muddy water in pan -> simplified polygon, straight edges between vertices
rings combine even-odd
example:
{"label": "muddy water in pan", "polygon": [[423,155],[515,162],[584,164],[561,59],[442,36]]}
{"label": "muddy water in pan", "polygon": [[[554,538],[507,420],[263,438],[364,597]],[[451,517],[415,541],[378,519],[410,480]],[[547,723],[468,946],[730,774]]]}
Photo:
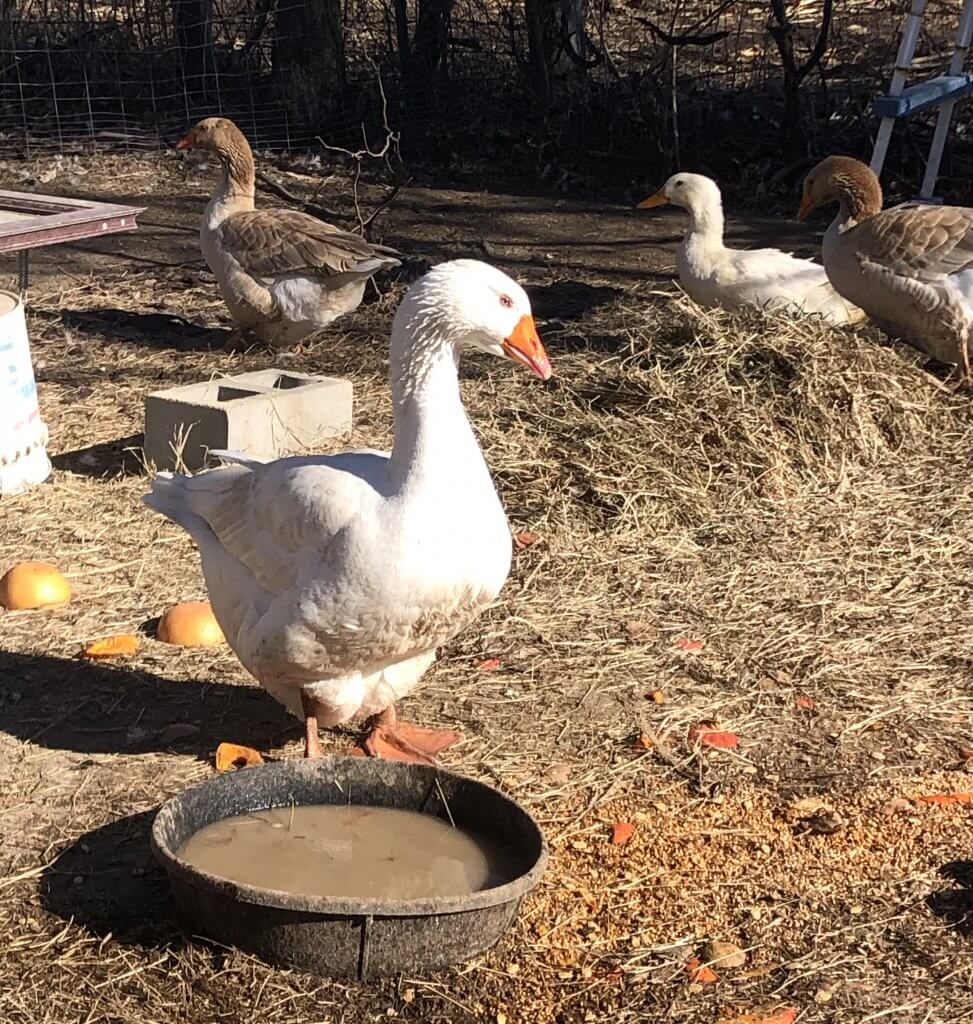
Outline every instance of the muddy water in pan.
{"label": "muddy water in pan", "polygon": [[305,895],[338,898],[414,899],[465,894],[506,883],[517,874],[507,852],[429,815],[398,809],[352,805],[311,805],[260,811],[215,822],[194,833],[180,851],[180,858],[211,874],[257,887]]}

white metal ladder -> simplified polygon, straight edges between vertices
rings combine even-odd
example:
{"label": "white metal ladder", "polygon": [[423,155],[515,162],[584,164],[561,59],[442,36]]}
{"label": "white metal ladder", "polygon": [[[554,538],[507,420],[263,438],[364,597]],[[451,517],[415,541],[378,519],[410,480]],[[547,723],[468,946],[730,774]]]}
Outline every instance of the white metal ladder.
{"label": "white metal ladder", "polygon": [[927,0],[913,0],[911,9],[904,19],[902,37],[888,93],[875,99],[872,109],[881,118],[870,167],[880,177],[895,120],[938,106],[939,110],[919,198],[928,201],[935,201],[933,195],[949,126],[956,101],[973,90],[973,74],[965,73],[963,69],[973,33],[973,0],[964,0],[952,59],[946,74],[906,87],[905,80],[911,66],[922,23]]}

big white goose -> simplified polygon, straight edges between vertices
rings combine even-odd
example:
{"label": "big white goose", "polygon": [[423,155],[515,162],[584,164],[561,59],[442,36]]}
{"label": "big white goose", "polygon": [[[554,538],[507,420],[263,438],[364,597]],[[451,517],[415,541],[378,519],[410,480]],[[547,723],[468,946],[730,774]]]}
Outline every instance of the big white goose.
{"label": "big white goose", "polygon": [[776,249],[736,250],[724,246],[724,219],[720,189],[713,180],[703,175],[681,172],[672,176],[657,193],[638,204],[639,208],[650,208],[670,203],[688,211],[690,218],[688,228],[677,252],[677,265],[680,284],[690,297],[701,306],[730,308],[752,306],[796,314],[814,314],[834,324],[850,323],[862,318],[862,312],[844,301],[830,285],[824,268],[810,260],[798,258]]}
{"label": "big white goose", "polygon": [[255,167],[250,145],[235,124],[226,118],[212,117],[198,122],[175,148],[207,150],[217,155],[222,169],[221,180],[203,214],[200,233],[201,251],[240,330],[232,335],[227,347],[236,347],[247,330],[274,346],[286,347],[297,342],[360,306],[368,279],[380,270],[400,265],[395,251],[334,227],[304,212],[284,209],[255,209]]}
{"label": "big white goose", "polygon": [[465,346],[512,358],[546,380],[553,372],[534,325],[527,295],[512,279],[489,265],[469,259],[440,264],[409,288],[393,319],[390,372],[394,425],[392,453],[354,451],[332,456],[291,457],[265,463],[240,454],[222,454],[231,464],[192,476],[159,473],[144,503],[184,527],[197,543],[212,607],[231,648],[257,680],[306,724],[305,756],[320,756],[318,725],[335,726],[360,713],[373,716],[363,747],[370,755],[427,761],[459,737],[457,733],[417,729],[396,720],[393,703],[411,691],[433,660],[436,648],[454,636],[497,596],[509,570],[512,544],[508,524],[461,400],[458,385],[459,353]]}
{"label": "big white goose", "polygon": [[837,291],[866,311],[888,335],[900,339],[944,363],[958,364],[963,374],[969,378],[973,344],[973,208],[908,203],[882,211],[882,189],[872,169],[851,157],[831,156],[820,162],[805,178],[798,218],[804,220],[815,207],[837,200],[840,209],[824,235],[822,254],[828,276]]}

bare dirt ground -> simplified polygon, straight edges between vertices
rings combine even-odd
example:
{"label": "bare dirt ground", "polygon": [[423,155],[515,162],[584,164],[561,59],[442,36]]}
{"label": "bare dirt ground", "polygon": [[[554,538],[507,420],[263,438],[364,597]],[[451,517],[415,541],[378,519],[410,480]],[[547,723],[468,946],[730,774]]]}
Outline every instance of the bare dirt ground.
{"label": "bare dirt ground", "polygon": [[[97,158],[66,168],[43,189],[125,198],[147,207],[138,233],[41,251],[34,260],[29,330],[55,471],[50,483],[0,507],[0,569],[28,557],[58,562],[77,592],[62,609],[0,615],[0,1022],[28,1022],[476,1022],[543,1024],[607,1021],[973,1022],[973,804],[973,614],[970,601],[973,419],[968,395],[950,393],[908,350],[887,345],[872,331],[841,332],[760,317],[703,312],[673,293],[669,271],[681,221],[599,202],[408,187],[377,223],[376,236],[415,258],[356,317],[295,353],[223,353],[229,322],[197,250],[197,220],[213,177],[166,159]],[[182,933],[146,841],[153,811],[165,797],[212,773],[212,753],[221,739],[254,744],[270,756],[299,756],[299,726],[249,679],[227,649],[179,652],[154,640],[150,623],[173,601],[204,596],[196,554],[186,535],[139,505],[147,481],[138,459],[144,394],[160,387],[274,365],[349,376],[356,386],[355,444],[388,445],[386,350],[390,318],[405,283],[427,262],[473,254],[509,269],[528,285],[558,377],[546,388],[511,366],[471,357],[463,364],[464,395],[515,531],[533,530],[540,540],[518,553],[500,603],[445,651],[405,711],[420,721],[461,726],[467,739],[445,762],[513,793],[540,818],[552,848],[551,868],[512,932],[492,953],[449,973],[351,987],[276,969]],[[94,665],[74,658],[82,641],[130,630],[145,634],[135,658]],[[732,221],[730,237],[812,251],[816,239],[795,225]],[[715,980],[686,968],[715,939],[744,948],[743,966],[714,965]],[[736,749],[713,749],[689,738],[701,722],[737,735]],[[339,174],[317,200],[350,217],[347,179]],[[307,194],[314,179],[273,171],[290,188]],[[335,752],[351,745],[351,732],[323,737]],[[627,843],[611,842],[616,822],[635,826]],[[23,185],[8,167],[3,187]]]}

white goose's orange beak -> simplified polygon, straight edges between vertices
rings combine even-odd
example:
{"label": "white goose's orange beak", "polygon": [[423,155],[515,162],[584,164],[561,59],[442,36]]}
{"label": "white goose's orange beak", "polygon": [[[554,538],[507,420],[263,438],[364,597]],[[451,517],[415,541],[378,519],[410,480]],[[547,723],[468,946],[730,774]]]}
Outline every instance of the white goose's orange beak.
{"label": "white goose's orange beak", "polygon": [[194,141],[191,131],[177,143],[174,148],[177,150],[185,150],[193,147],[192,146]]}
{"label": "white goose's orange beak", "polygon": [[660,191],[638,203],[636,208],[641,209],[653,208],[659,206],[667,204],[669,201],[662,191]]}
{"label": "white goose's orange beak", "polygon": [[811,199],[810,195],[805,194],[802,198],[800,206],[797,215],[797,221],[805,221],[815,207],[815,203]]}
{"label": "white goose's orange beak", "polygon": [[531,315],[524,315],[517,324],[512,334],[503,343],[502,347],[505,354],[513,360],[527,367],[542,380],[548,380],[553,372],[551,364],[537,332],[534,320]]}

